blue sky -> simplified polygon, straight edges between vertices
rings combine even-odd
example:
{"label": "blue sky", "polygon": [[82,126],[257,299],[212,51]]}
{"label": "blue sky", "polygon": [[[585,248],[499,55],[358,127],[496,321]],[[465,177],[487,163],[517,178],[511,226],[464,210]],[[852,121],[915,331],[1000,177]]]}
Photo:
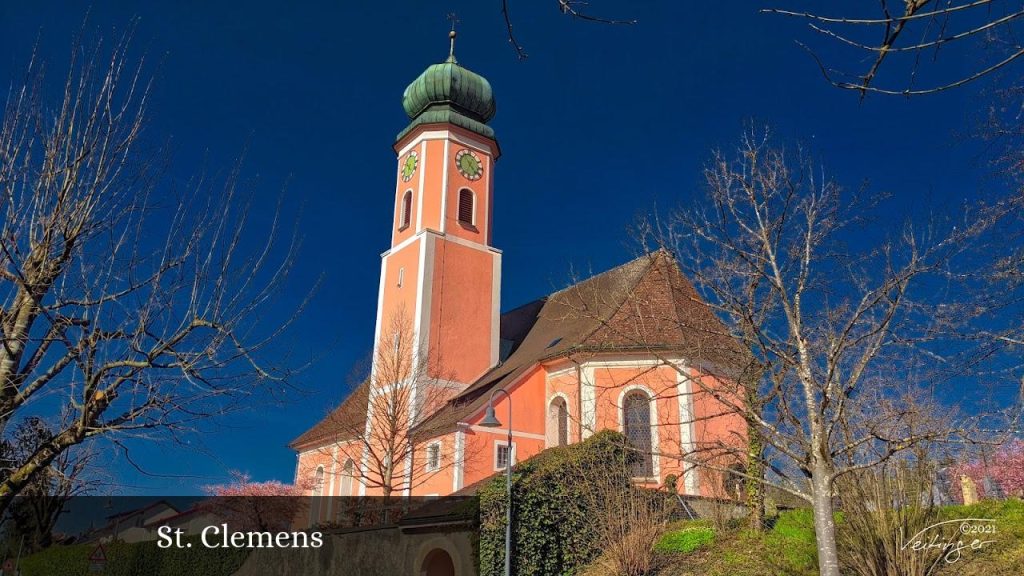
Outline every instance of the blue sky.
{"label": "blue sky", "polygon": [[[460,63],[490,79],[499,105],[493,125],[504,153],[496,168],[494,242],[503,252],[503,308],[510,308],[566,285],[572,269],[601,271],[629,259],[634,251],[626,230],[636,217],[696,200],[702,168],[713,148],[731,146],[749,121],[770,123],[783,138],[807,144],[841,183],[894,193],[894,214],[933,199],[956,202],[989,185],[976,145],[960,136],[971,130],[984,103],[980,85],[922,99],[870,98],[861,103],[855,94],[830,88],[793,38],[810,38],[800,22],[757,13],[760,3],[742,0],[693,4],[674,1],[592,2],[593,11],[639,20],[635,26],[609,26],[576,22],[558,15],[554,2],[511,0],[515,31],[531,57],[520,62],[508,44],[498,3],[463,0],[368,2],[153,2],[146,5],[96,0],[85,25],[90,34],[113,36],[138,17],[132,54],[145,57],[155,81],[146,137],[167,144],[174,153],[172,178],[186,178],[204,169],[227,169],[246,148],[245,174],[253,178],[259,209],[268,215],[285,188],[285,212],[297,214],[305,243],[288,287],[295,298],[323,275],[322,287],[289,338],[297,353],[319,359],[295,381],[304,390],[279,407],[257,406],[233,417],[215,434],[193,439],[191,445],[134,446],[133,456],[150,475],[138,474],[118,455],[110,464],[123,493],[193,493],[199,486],[224,480],[231,469],[246,471],[257,479],[291,480],[295,457],[285,445],[337,403],[347,389],[353,364],[366,356],[371,345],[381,251],[388,249],[395,164],[391,143],[407,121],[400,104],[403,89],[427,66],[447,56],[447,12],[455,10],[461,21],[456,51]],[[53,75],[62,71],[73,34],[80,29],[87,10],[83,2],[41,0],[0,4],[0,79],[16,82],[36,42]],[[955,70],[972,63],[950,52],[942,63]]]}

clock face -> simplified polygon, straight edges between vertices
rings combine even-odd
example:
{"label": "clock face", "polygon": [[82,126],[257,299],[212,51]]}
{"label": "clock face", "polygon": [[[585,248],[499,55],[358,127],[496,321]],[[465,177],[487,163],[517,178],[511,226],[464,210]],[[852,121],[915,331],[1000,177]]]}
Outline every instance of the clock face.
{"label": "clock face", "polygon": [[414,175],[418,165],[418,155],[416,151],[410,151],[401,164],[401,176],[403,181],[408,182]]}
{"label": "clock face", "polygon": [[467,149],[462,149],[456,154],[455,159],[456,165],[460,173],[469,180],[477,180],[482,177],[483,171],[482,162],[475,152]]}

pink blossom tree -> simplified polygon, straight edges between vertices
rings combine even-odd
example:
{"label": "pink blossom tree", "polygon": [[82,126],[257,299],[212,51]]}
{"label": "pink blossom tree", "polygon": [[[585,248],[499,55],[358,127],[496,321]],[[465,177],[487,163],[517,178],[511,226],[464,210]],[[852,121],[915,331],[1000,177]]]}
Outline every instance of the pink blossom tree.
{"label": "pink blossom tree", "polygon": [[204,489],[213,497],[202,504],[202,508],[226,520],[233,530],[256,530],[285,529],[291,527],[299,513],[308,505],[304,496],[308,487],[287,484],[277,481],[254,482],[249,475],[236,471],[231,472],[232,482],[222,485],[209,486]]}
{"label": "pink blossom tree", "polygon": [[984,498],[992,498],[998,495],[986,493],[986,476],[990,483],[999,489],[1003,496],[1011,496],[1020,497],[1024,496],[1024,439],[1013,439],[1003,444],[991,455],[986,458],[954,466],[951,470],[951,478],[954,487],[952,491],[957,500],[962,502],[962,492],[958,489],[960,476],[966,476],[974,482],[977,488],[979,497]]}

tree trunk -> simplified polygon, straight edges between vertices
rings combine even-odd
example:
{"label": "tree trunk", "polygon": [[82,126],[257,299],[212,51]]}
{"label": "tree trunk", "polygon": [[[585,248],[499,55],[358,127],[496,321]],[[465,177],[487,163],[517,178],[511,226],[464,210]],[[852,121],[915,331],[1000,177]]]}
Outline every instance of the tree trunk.
{"label": "tree trunk", "polygon": [[815,532],[818,556],[819,572],[820,576],[840,576],[837,547],[836,542],[830,477],[824,469],[814,470],[812,481],[812,500]]}
{"label": "tree trunk", "polygon": [[746,499],[748,510],[748,528],[753,531],[761,531],[764,526],[764,487],[763,483],[764,469],[762,458],[764,446],[763,439],[756,423],[748,421],[747,432],[748,445],[747,450],[747,478],[745,479]]}

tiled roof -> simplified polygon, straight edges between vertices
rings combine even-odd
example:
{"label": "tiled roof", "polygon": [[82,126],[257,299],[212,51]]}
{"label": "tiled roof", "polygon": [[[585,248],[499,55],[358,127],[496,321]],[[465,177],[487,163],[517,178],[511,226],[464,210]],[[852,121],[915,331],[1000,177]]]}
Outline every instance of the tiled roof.
{"label": "tiled roof", "polygon": [[[541,362],[578,354],[620,351],[662,351],[681,356],[706,371],[733,377],[750,357],[702,301],[668,252],[658,250],[505,313],[501,317],[500,338],[512,345],[508,356],[417,427],[420,433],[429,437],[446,431],[483,408],[492,390],[509,385]],[[294,442],[292,446],[317,442],[330,437],[329,417]],[[359,417],[364,419],[367,400],[364,390],[362,399],[353,404],[351,396],[335,411],[352,410],[350,417],[356,418],[355,403],[362,407]]]}

